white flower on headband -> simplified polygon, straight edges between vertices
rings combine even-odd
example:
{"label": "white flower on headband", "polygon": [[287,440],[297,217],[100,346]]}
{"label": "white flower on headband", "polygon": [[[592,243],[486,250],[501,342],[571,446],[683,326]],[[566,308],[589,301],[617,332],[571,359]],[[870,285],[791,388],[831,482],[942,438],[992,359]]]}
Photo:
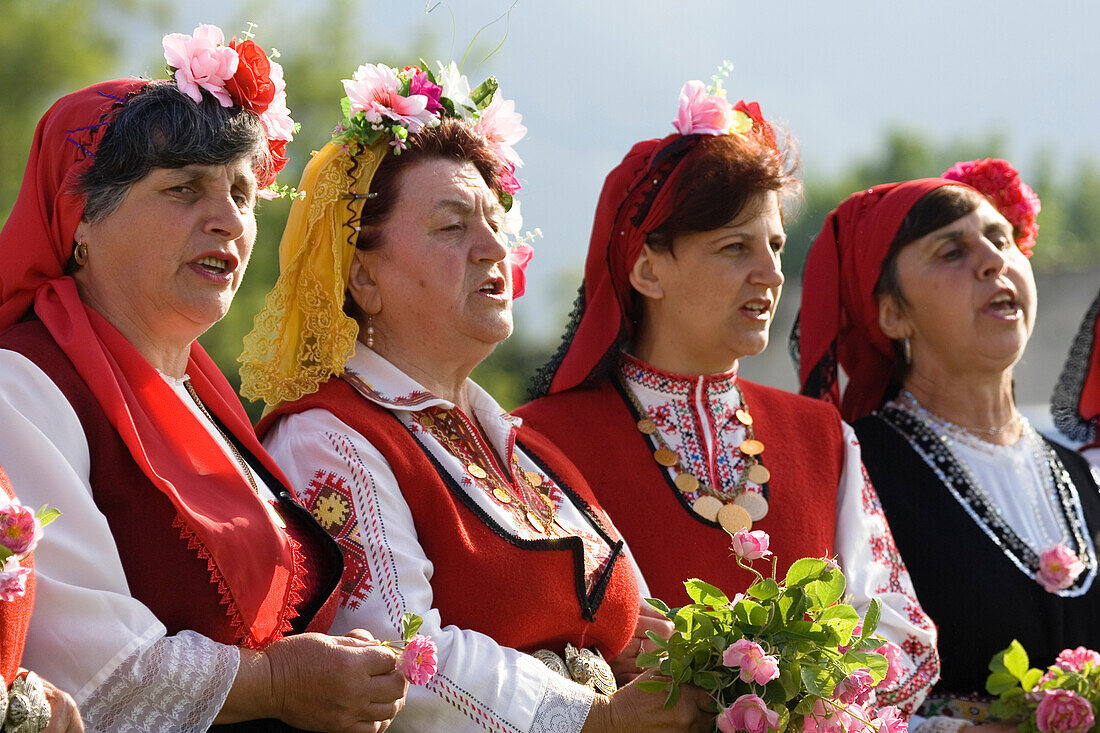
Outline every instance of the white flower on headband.
{"label": "white flower on headband", "polygon": [[456,116],[467,120],[472,117],[472,110],[477,107],[471,96],[471,92],[468,80],[465,75],[461,74],[453,59],[446,67],[438,60],[437,65],[439,69],[438,78],[439,83],[442,88],[442,96],[452,100],[454,104]]}

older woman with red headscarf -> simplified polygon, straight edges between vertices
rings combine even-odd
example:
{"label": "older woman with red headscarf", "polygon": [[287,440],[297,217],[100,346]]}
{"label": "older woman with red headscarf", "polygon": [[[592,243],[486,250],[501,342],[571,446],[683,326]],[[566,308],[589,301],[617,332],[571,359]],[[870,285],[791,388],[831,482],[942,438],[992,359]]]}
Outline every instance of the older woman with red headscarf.
{"label": "older woman with red headscarf", "polygon": [[[866,464],[922,604],[939,628],[942,675],[924,712],[983,720],[987,711],[972,698],[984,690],[989,660],[1015,638],[1023,644],[1035,665],[1048,665],[1066,647],[1099,645],[1100,592],[1092,587],[1098,569],[1094,539],[1100,527],[1100,497],[1086,462],[1077,454],[1040,436],[1015,409],[1012,371],[1033,332],[1037,294],[1028,259],[1034,239],[1038,199],[1005,161],[987,160],[957,165],[942,177],[882,185],[852,195],[829,215],[809,254],[804,277],[799,342],[803,392],[834,402],[855,426]],[[849,377],[842,397],[838,385],[838,365]]]}
{"label": "older woman with red headscarf", "polygon": [[623,541],[576,470],[546,438],[517,423],[468,375],[512,330],[511,307],[521,261],[511,249],[518,158],[512,146],[527,130],[492,78],[472,89],[453,63],[437,71],[364,63],[345,84],[344,118],[333,140],[309,162],[280,247],[281,275],[244,346],[241,391],[274,407],[257,427],[266,446],[290,475],[313,511],[344,549],[346,566],[335,630],[365,626],[397,632],[407,612],[417,613],[438,647],[438,672],[426,685],[413,687],[394,731],[579,733],[711,730],[714,718],[703,690],[688,685],[674,706],[630,682],[616,689],[613,664],[621,656],[637,677],[629,642],[649,629],[671,634],[668,621],[642,616],[637,573]]}
{"label": "older woman with red headscarf", "polygon": [[1051,403],[1051,411],[1056,425],[1063,434],[1081,444],[1079,450],[1099,472],[1100,470],[1100,291],[1085,314],[1068,355]]}
{"label": "older woman with red headscarf", "polygon": [[202,25],[193,36],[166,36],[166,60],[177,69],[174,82],[120,80],[101,83],[61,98],[44,116],[36,131],[21,191],[0,238],[0,419],[5,428],[0,459],[27,504],[56,506],[63,512],[36,549],[37,595],[23,662],[75,696],[90,730],[205,730],[212,724],[254,721],[243,729],[381,730],[400,707],[405,688],[392,653],[359,631],[340,638],[322,635],[331,622],[341,559],[329,537],[295,501],[284,476],[259,444],[235,394],[195,339],[227,312],[254,244],[256,193],[271,184],[293,126],[286,109],[281,72],[252,41],[224,43],[220,29]]}
{"label": "older woman with red headscarf", "polygon": [[917,603],[872,490],[863,476],[857,444],[834,410],[801,397],[744,380],[737,373],[738,361],[763,351],[784,279],[780,262],[784,241],[781,199],[799,187],[774,132],[756,103],[731,105],[722,93],[707,93],[701,82],[688,82],[681,93],[676,135],[640,142],[608,176],[598,203],[578,309],[559,353],[535,381],[536,400],[516,411],[529,425],[549,436],[579,467],[632,548],[652,593],[674,606],[689,603],[682,581],[696,576],[735,592],[751,585],[752,577],[730,560],[730,534],[749,526],[768,531],[782,571],[800,557],[839,555],[855,605],[863,611],[876,595],[885,603],[880,632],[893,643],[891,681],[877,692],[878,705],[895,704],[911,712],[938,674],[933,629]]}

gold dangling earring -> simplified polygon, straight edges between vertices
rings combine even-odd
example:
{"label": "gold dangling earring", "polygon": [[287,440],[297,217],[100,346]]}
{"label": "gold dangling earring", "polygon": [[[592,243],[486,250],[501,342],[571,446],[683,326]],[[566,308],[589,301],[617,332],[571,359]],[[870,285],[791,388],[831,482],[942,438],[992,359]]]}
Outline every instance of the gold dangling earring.
{"label": "gold dangling earring", "polygon": [[88,248],[86,242],[77,242],[74,248],[73,255],[75,261],[78,266],[82,267],[88,262]]}
{"label": "gold dangling earring", "polygon": [[911,355],[911,348],[909,336],[905,336],[903,340],[903,352],[906,365],[910,365],[912,360]]}
{"label": "gold dangling earring", "polygon": [[368,317],[366,333],[367,337],[366,344],[367,348],[373,348],[374,338],[373,315],[368,314]]}

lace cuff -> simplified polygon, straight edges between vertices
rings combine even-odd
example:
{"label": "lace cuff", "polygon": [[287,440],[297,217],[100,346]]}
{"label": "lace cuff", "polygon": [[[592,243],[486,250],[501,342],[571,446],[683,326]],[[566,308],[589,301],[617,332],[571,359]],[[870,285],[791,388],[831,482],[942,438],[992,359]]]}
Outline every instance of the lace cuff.
{"label": "lace cuff", "polygon": [[547,675],[544,693],[535,712],[530,733],[577,733],[582,729],[594,699],[594,693],[590,688],[580,685],[555,674]]}
{"label": "lace cuff", "polygon": [[115,733],[140,733],[144,731],[169,730],[185,733],[200,733],[207,730],[222,707],[235,679],[239,662],[239,650],[235,647],[218,643],[192,631],[182,631],[178,635],[164,637],[128,657],[89,696],[80,709],[87,732],[100,731]]}

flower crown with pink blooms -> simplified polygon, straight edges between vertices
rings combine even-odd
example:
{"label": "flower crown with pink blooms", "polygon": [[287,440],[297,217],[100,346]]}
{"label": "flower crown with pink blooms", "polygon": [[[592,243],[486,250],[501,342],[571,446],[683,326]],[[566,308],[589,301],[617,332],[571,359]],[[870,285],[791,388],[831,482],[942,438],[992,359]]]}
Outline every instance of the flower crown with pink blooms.
{"label": "flower crown with pink blooms", "polygon": [[759,103],[741,100],[732,106],[728,100],[722,82],[733,66],[727,61],[722,65],[708,87],[698,80],[687,81],[680,92],[678,114],[672,125],[682,135],[736,135],[743,138],[752,132],[762,136],[772,148],[779,149],[774,130],[764,118]]}
{"label": "flower crown with pink blooms", "polygon": [[438,60],[435,74],[422,59],[421,66],[406,66],[400,70],[381,64],[362,64],[351,78],[342,80],[346,95],[341,101],[344,118],[334,131],[332,142],[338,145],[368,147],[386,139],[396,156],[405,149],[408,136],[439,125],[442,118],[454,118],[471,122],[475,133],[485,138],[501,163],[498,179],[501,187],[499,197],[506,214],[502,232],[511,239],[508,259],[512,269],[513,298],[522,295],[525,288],[525,269],[534,252],[529,243],[543,235],[538,228],[521,236],[522,221],[519,202],[514,196],[522,188],[514,173],[524,163],[512,146],[525,136],[527,130],[513,100],[504,100],[495,77],[490,77],[473,89],[454,61],[446,65]]}
{"label": "flower crown with pink blooms", "polygon": [[261,197],[270,199],[293,191],[275,184],[275,178],[287,163],[286,147],[300,127],[291,117],[286,102],[285,84],[282,66],[273,60],[279,56],[274,48],[270,57],[252,40],[254,24],[248,22],[248,29],[241,34],[244,40],[238,40],[236,35],[225,45],[223,31],[215,25],[200,24],[191,35],[176,33],[165,35],[162,40],[165,60],[179,90],[198,104],[203,100],[201,90],[206,90],[224,107],[239,106],[256,114],[264,128],[271,156],[271,165],[258,181]]}
{"label": "flower crown with pink blooms", "polygon": [[1000,213],[1013,227],[1016,245],[1027,258],[1032,255],[1038,229],[1037,216],[1041,209],[1040,199],[1030,187],[1020,179],[1019,173],[1009,162],[1002,159],[986,158],[988,159],[958,162],[943,174],[943,178],[960,181],[974,188],[986,196]]}

